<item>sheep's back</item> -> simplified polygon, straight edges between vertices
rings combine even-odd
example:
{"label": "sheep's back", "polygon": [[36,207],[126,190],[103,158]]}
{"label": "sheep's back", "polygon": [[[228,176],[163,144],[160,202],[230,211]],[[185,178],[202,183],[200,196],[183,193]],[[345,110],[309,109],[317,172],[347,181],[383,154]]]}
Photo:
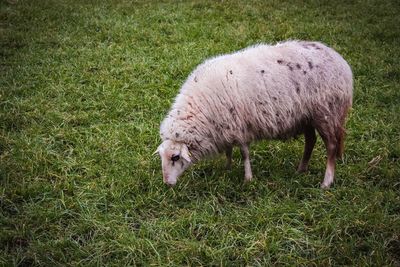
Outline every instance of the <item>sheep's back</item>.
{"label": "sheep's back", "polygon": [[331,110],[338,106],[351,105],[352,93],[352,74],[350,68],[344,59],[332,49],[320,43],[291,41],[274,46],[262,45],[255,46],[229,55],[225,55],[208,60],[197,68],[188,78],[181,90],[181,94],[191,99],[195,99],[197,108],[209,125],[210,129],[209,134],[221,142],[230,143],[242,143],[263,138],[285,138],[296,135],[304,122],[311,119],[319,113]]}

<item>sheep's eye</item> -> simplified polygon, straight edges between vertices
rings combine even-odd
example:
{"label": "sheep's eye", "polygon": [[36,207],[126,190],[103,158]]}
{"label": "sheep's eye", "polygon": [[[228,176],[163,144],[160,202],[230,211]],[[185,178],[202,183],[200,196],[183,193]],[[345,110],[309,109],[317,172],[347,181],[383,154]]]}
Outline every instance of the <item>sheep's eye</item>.
{"label": "sheep's eye", "polygon": [[173,155],[171,158],[172,161],[174,162],[179,160],[180,158],[180,156],[178,155]]}

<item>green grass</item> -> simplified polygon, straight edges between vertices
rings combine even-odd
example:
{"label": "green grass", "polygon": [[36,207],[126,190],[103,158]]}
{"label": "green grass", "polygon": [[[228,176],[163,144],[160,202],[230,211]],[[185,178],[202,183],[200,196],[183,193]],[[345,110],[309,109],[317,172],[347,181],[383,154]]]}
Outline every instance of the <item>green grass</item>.
{"label": "green grass", "polygon": [[[400,266],[400,6],[398,1],[180,1],[50,1],[0,0],[0,53],[0,265],[41,266],[92,265],[119,266],[123,265],[196,266],[319,265]],[[251,153],[255,180],[250,184],[243,184],[243,168],[237,150],[232,171],[225,171],[223,156],[204,161],[187,171],[174,189],[168,188],[162,183],[160,160],[151,155],[160,142],[158,128],[182,83],[194,67],[208,57],[233,51],[260,42],[271,43],[287,39],[321,40],[334,48],[352,65],[355,78],[354,104],[348,124],[345,158],[338,164],[336,184],[327,192],[318,188],[325,170],[325,150],[319,138],[312,160],[310,172],[300,175],[294,172],[302,152],[303,138],[287,142],[265,141],[253,145]]]}

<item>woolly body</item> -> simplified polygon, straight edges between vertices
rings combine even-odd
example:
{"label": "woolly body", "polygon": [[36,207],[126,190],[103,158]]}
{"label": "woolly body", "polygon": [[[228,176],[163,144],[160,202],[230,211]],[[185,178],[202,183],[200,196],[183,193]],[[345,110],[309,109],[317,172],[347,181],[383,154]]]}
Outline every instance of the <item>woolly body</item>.
{"label": "woolly body", "polygon": [[307,126],[316,128],[326,143],[335,143],[335,155],[340,156],[342,152],[345,116],[352,103],[352,72],[346,61],[334,50],[318,42],[290,41],[271,46],[262,44],[250,47],[232,54],[223,55],[207,60],[193,71],[181,88],[169,113],[162,123],[160,129],[160,134],[163,141],[168,140],[186,144],[191,154],[192,161],[196,161],[205,156],[221,152],[235,145],[244,145],[260,139],[286,139],[304,132]]}

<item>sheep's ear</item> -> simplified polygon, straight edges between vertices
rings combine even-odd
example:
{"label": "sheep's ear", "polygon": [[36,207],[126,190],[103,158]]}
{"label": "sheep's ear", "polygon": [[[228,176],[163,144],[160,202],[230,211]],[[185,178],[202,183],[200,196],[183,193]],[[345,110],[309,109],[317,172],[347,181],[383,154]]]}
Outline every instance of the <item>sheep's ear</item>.
{"label": "sheep's ear", "polygon": [[184,143],[181,150],[181,154],[182,158],[184,158],[186,161],[191,162],[190,155],[190,153],[187,146]]}
{"label": "sheep's ear", "polygon": [[156,151],[152,153],[152,157],[153,156],[159,153],[160,149],[162,144],[160,144],[156,150]]}

